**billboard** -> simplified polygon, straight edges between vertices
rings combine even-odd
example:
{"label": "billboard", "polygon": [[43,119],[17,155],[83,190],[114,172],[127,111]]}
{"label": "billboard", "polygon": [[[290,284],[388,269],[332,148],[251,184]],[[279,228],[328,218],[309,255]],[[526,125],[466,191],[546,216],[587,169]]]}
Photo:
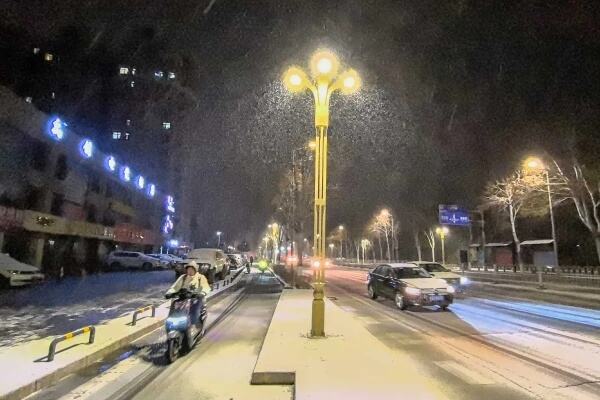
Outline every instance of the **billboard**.
{"label": "billboard", "polygon": [[460,226],[470,226],[470,216],[468,210],[456,205],[439,205],[439,223],[443,225]]}

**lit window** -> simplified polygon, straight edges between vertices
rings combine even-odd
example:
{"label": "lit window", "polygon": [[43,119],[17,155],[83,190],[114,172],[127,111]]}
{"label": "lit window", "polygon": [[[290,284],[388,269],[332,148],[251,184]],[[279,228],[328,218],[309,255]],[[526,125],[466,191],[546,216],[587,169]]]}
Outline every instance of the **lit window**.
{"label": "lit window", "polygon": [[40,48],[35,47],[34,49],[33,47],[33,54],[38,54],[40,52]]}
{"label": "lit window", "polygon": [[119,70],[119,74],[122,75],[127,75],[129,72],[129,68],[127,67],[120,67]]}
{"label": "lit window", "polygon": [[53,62],[53,54],[51,53],[45,53],[44,57],[45,61],[51,62],[52,60]]}
{"label": "lit window", "polygon": [[135,75],[137,70],[136,69],[134,66],[131,70],[131,74],[134,75]]}
{"label": "lit window", "polygon": [[169,72],[168,74],[168,78],[171,79],[175,79],[176,75],[174,72]]}
{"label": "lit window", "polygon": [[29,97],[25,97],[25,101],[28,103],[32,103],[32,97],[28,96]]}
{"label": "lit window", "polygon": [[129,126],[131,126],[131,120],[129,119],[126,120],[126,125]]}
{"label": "lit window", "polygon": [[169,122],[163,122],[162,127],[163,125],[163,129],[167,130],[171,129],[171,123]]}
{"label": "lit window", "polygon": [[156,71],[154,74],[156,78],[161,79],[163,78],[164,74],[162,71]]}
{"label": "lit window", "polygon": [[124,136],[124,140],[129,140],[130,136],[130,133],[129,132],[125,132]]}
{"label": "lit window", "polygon": [[131,80],[133,81],[130,81],[130,87],[133,87],[131,88],[135,87],[135,81]]}
{"label": "lit window", "polygon": [[54,99],[56,98],[56,96],[55,92],[51,92],[51,98]]}
{"label": "lit window", "polygon": [[112,138],[115,140],[120,140],[121,138],[121,132],[119,131],[113,131],[112,134]]}

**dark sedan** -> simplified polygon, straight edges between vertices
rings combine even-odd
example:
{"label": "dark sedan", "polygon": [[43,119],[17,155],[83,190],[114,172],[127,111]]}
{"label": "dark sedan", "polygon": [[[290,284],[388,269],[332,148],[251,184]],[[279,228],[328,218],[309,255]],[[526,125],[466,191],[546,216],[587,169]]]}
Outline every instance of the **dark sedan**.
{"label": "dark sedan", "polygon": [[370,297],[375,300],[378,296],[387,297],[393,300],[399,309],[404,310],[410,306],[439,306],[442,310],[446,310],[453,301],[455,289],[442,279],[434,278],[423,269],[412,264],[404,263],[397,264],[385,264],[377,266],[373,271],[369,272],[367,289]]}

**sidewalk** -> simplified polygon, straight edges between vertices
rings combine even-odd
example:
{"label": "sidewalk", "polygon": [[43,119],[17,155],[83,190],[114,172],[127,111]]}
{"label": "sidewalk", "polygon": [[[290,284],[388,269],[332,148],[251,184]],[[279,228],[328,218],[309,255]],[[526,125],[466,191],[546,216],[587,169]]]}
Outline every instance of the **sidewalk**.
{"label": "sidewalk", "polygon": [[409,367],[415,363],[411,358],[398,353],[392,352],[347,313],[326,298],[326,338],[312,339],[307,337],[310,330],[312,290],[283,291],[274,314],[252,375],[252,384],[295,385],[295,400],[309,400],[341,398],[346,400],[375,398],[380,399],[441,399],[445,398],[416,371]]}
{"label": "sidewalk", "polygon": [[[0,365],[2,369],[0,376],[0,400],[7,400],[20,399],[34,392],[50,385],[68,375],[102,360],[106,356],[126,346],[135,340],[163,326],[169,311],[171,301],[167,301],[156,307],[156,316],[152,318],[149,311],[139,315],[136,325],[132,326],[132,313],[126,315],[95,326],[95,340],[94,344],[88,344],[89,334],[80,335],[58,344],[54,361],[48,363],[47,358],[50,343],[54,337],[30,341],[13,347],[0,348]],[[210,293],[207,300],[233,287],[246,274],[240,273],[233,279],[229,278],[225,281],[220,281],[218,287]]]}
{"label": "sidewalk", "polygon": [[38,390],[56,382],[67,375],[101,360],[105,356],[125,346],[134,340],[162,326],[168,314],[169,303],[167,302],[156,308],[156,318],[151,318],[148,311],[139,317],[148,316],[138,321],[136,326],[131,326],[132,314],[120,318],[114,319],[102,325],[96,325],[95,343],[88,344],[88,334],[78,336],[58,344],[55,359],[51,362],[46,361],[50,343],[53,337],[31,341],[24,344],[7,348],[0,350],[0,365],[2,369],[0,376],[0,399],[20,399]]}

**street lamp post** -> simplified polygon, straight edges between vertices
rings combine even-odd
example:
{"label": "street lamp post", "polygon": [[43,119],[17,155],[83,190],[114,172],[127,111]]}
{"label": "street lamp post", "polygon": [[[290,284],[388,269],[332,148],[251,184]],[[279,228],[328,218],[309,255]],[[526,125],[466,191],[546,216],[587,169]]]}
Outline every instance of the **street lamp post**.
{"label": "street lamp post", "polygon": [[218,244],[217,248],[220,248],[221,238],[222,233],[221,231],[217,231],[216,234],[218,237]]}
{"label": "street lamp post", "polygon": [[544,175],[545,179],[546,188],[548,197],[548,204],[551,226],[551,231],[553,247],[553,251],[554,261],[557,271],[559,266],[558,251],[556,230],[552,199],[551,192],[550,175],[548,169],[542,161],[542,160],[536,157],[530,157],[525,160],[524,166],[526,171],[542,171]]}
{"label": "street lamp post", "polygon": [[339,225],[338,229],[340,234],[340,258],[343,258],[343,237],[344,227],[343,225]]}
{"label": "street lamp post", "polygon": [[325,50],[320,50],[313,55],[310,62],[312,79],[301,69],[297,67],[290,67],[284,75],[283,80],[286,87],[292,92],[301,92],[310,91],[313,95],[315,107],[315,175],[314,218],[314,237],[315,256],[319,261],[319,269],[315,279],[313,296],[311,336],[318,337],[325,337],[324,326],[324,308],[325,264],[326,250],[325,246],[326,232],[326,200],[327,178],[327,129],[329,125],[329,107],[331,95],[338,90],[345,94],[350,94],[356,92],[360,86],[360,79],[356,71],[349,69],[338,76],[339,61],[335,55]]}
{"label": "street lamp post", "polygon": [[449,231],[449,229],[445,226],[440,227],[436,228],[436,233],[440,236],[442,253],[442,264],[445,265],[445,238]]}

